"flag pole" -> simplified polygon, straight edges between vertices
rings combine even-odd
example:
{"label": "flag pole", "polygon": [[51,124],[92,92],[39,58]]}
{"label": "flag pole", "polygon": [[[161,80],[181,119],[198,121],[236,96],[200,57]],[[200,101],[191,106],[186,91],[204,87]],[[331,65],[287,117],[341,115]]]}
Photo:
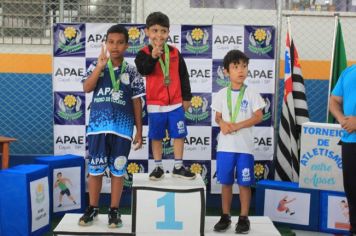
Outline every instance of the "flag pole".
{"label": "flag pole", "polygon": [[[287,32],[289,43],[288,41],[289,45],[290,66],[291,80],[292,78],[293,64],[291,56],[292,55],[291,48],[292,35],[291,28],[291,21],[289,15],[287,18]],[[293,183],[294,179],[294,174],[293,170],[294,168],[293,161],[291,161],[291,165],[292,169],[291,174],[291,180]],[[290,121],[289,124],[289,133],[290,137],[292,135],[291,131],[292,129]],[[291,156],[292,156],[293,150],[292,146],[291,146],[289,151]],[[285,84],[286,84],[286,79],[285,82],[284,80]]]}
{"label": "flag pole", "polygon": [[291,29],[290,17],[288,15],[287,20],[287,31],[289,35],[289,45],[291,45],[292,34]]}
{"label": "flag pole", "polygon": [[338,18],[338,14],[335,14],[335,22],[334,31],[333,44],[331,60],[330,67],[330,74],[329,78],[328,95],[327,103],[326,118],[326,123],[328,123],[329,119],[329,107],[331,87],[333,72],[333,64],[335,55],[336,39],[337,30],[339,17]]}

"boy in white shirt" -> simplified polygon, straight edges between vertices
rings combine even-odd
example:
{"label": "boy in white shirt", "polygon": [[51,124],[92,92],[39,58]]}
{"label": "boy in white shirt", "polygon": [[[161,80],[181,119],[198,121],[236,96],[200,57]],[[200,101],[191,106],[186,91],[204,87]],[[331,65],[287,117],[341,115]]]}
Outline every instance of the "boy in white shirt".
{"label": "boy in white shirt", "polygon": [[225,74],[229,76],[230,82],[229,87],[221,89],[213,98],[211,107],[215,112],[215,121],[219,125],[221,130],[219,136],[217,151],[217,179],[222,185],[222,215],[220,220],[214,227],[215,231],[223,232],[230,227],[231,223],[230,211],[233,194],[232,193],[232,188],[234,181],[234,176],[236,176],[239,187],[240,194],[241,212],[235,228],[235,232],[245,234],[249,232],[250,228],[250,223],[248,218],[251,196],[251,190],[250,186],[254,183],[254,164],[253,149],[254,145],[252,131],[252,127],[262,121],[263,116],[262,109],[266,105],[261,95],[245,85],[244,82],[247,77],[249,58],[242,52],[238,50],[231,50],[226,55],[223,61]]}

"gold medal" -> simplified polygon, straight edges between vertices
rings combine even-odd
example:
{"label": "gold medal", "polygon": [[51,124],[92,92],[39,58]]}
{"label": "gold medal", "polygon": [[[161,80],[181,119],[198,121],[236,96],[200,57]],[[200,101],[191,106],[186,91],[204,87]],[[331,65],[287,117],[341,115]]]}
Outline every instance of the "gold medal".
{"label": "gold medal", "polygon": [[169,85],[171,81],[170,77],[168,76],[170,75],[168,75],[164,77],[164,82],[165,86],[169,86]]}

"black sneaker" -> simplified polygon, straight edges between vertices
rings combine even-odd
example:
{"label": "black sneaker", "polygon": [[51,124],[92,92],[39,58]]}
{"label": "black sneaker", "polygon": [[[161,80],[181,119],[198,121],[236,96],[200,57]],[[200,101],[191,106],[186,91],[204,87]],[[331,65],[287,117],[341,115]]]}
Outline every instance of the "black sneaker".
{"label": "black sneaker", "polygon": [[94,220],[96,220],[99,212],[99,208],[90,206],[89,205],[85,211],[84,215],[80,218],[78,224],[82,226],[87,226],[92,225]]}
{"label": "black sneaker", "polygon": [[180,169],[178,169],[174,167],[173,169],[172,176],[174,177],[186,179],[190,179],[191,180],[196,178],[196,174],[191,172],[191,171],[188,170],[183,166],[182,165]]}
{"label": "black sneaker", "polygon": [[111,208],[109,209],[108,218],[108,227],[111,228],[117,228],[122,227],[122,224],[121,215],[118,210],[117,208]]}
{"label": "black sneaker", "polygon": [[157,166],[151,173],[149,176],[149,179],[152,180],[162,180],[160,179],[164,178],[164,170],[161,168],[163,167]]}
{"label": "black sneaker", "polygon": [[248,216],[239,216],[238,222],[237,222],[235,230],[235,233],[240,234],[245,234],[249,233],[250,229],[250,222],[248,218]]}
{"label": "black sneaker", "polygon": [[214,231],[221,232],[225,232],[229,227],[230,229],[231,221],[231,217],[227,214],[223,214],[218,222],[219,223],[216,223],[214,227]]}

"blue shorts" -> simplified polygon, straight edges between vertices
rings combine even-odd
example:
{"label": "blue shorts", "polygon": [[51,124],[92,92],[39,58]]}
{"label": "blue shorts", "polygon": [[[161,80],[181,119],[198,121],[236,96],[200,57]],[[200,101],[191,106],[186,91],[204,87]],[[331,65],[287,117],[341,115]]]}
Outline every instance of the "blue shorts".
{"label": "blue shorts", "polygon": [[183,138],[187,136],[187,130],[185,120],[185,113],[183,107],[180,107],[172,111],[166,112],[148,113],[148,123],[149,127],[148,138],[156,140],[160,140],[166,137],[166,130],[168,130],[170,138]]}
{"label": "blue shorts", "polygon": [[126,172],[126,168],[128,156],[130,152],[131,146],[131,141],[125,138],[118,136],[114,134],[98,134],[94,135],[87,135],[89,156],[88,171],[90,175],[102,175],[107,167],[109,167],[111,174],[115,176],[119,177],[123,176]]}
{"label": "blue shorts", "polygon": [[254,177],[254,158],[252,154],[239,153],[225,152],[217,152],[217,179],[221,184],[228,185],[232,185],[234,182],[235,175],[236,177],[238,185],[245,186],[249,186],[253,185],[255,180]]}

